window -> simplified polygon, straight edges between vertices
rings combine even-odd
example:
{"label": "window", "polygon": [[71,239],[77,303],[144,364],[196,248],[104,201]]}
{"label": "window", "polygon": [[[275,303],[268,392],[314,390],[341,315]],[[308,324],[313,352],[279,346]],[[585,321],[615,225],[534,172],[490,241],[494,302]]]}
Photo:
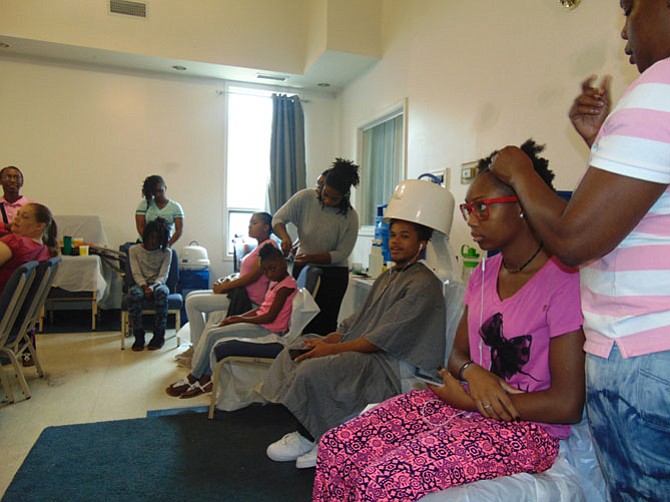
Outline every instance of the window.
{"label": "window", "polygon": [[232,239],[236,236],[247,236],[249,218],[255,212],[265,210],[269,175],[272,116],[272,107],[271,92],[254,89],[229,87],[227,95],[228,100],[227,115],[227,150],[226,199],[227,205],[225,221],[227,222],[227,254],[232,256],[233,250]]}
{"label": "window", "polygon": [[404,177],[404,110],[400,109],[363,128],[361,135],[362,160],[361,164],[360,209],[359,213],[361,225],[374,225],[377,212],[377,206],[387,204],[397,185]]}

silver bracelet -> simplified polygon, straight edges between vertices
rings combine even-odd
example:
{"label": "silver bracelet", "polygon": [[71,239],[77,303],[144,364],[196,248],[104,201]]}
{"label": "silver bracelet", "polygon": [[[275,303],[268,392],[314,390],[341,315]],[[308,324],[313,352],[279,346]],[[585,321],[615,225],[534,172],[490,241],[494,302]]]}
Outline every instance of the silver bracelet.
{"label": "silver bracelet", "polygon": [[458,377],[460,381],[466,381],[463,377],[463,375],[464,371],[471,365],[476,363],[473,362],[475,361],[469,360],[462,365],[458,373]]}

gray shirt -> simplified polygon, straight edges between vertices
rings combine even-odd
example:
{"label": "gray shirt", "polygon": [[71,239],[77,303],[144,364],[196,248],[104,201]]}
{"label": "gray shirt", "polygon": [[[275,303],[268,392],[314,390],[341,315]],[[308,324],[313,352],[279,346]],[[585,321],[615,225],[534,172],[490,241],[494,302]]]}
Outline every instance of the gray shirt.
{"label": "gray shirt", "polygon": [[444,362],[446,325],[445,304],[439,280],[420,262],[403,270],[391,269],[378,278],[361,309],[342,323],[343,342],[364,337],[381,349],[374,353],[346,352],[330,356],[308,359],[296,364],[291,358],[286,348],[280,353],[271,366],[260,391],[267,400],[285,405],[314,437],[318,438],[327,430],[343,422],[345,418],[361,411],[367,404],[383,401],[401,393],[400,361],[422,369],[433,371]]}
{"label": "gray shirt", "polygon": [[276,213],[273,219],[273,226],[279,223],[293,223],[297,228],[300,241],[299,253],[311,254],[329,252],[331,259],[329,266],[348,266],[348,258],[352,251],[356,242],[359,226],[358,213],[351,207],[345,216],[339,213],[339,208],[322,207],[316,191],[312,188],[299,191],[286,202]]}
{"label": "gray shirt", "polygon": [[130,269],[134,280],[137,285],[141,286],[146,284],[153,289],[158,285],[165,284],[169,271],[172,255],[170,247],[163,250],[158,249],[153,251],[149,251],[144,248],[142,244],[135,244],[129,248]]}

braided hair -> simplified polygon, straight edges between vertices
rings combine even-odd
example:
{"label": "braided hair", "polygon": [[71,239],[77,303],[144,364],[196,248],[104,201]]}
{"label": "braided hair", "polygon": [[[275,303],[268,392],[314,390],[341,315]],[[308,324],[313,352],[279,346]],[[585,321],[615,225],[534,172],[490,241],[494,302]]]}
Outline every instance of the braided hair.
{"label": "braided hair", "polygon": [[[352,161],[340,158],[336,158],[330,168],[326,171],[324,186],[331,187],[342,195],[342,199],[338,207],[338,213],[346,216],[348,210],[352,208],[350,201],[350,191],[352,186],[358,186],[360,180],[358,172],[359,166]],[[318,196],[322,206],[324,208],[321,192]]]}
{"label": "braided hair", "polygon": [[166,185],[164,180],[161,176],[157,175],[152,175],[145,178],[142,187],[142,195],[147,200],[147,204],[154,198],[154,194],[156,185],[164,186]]}
{"label": "braided hair", "polygon": [[260,249],[258,254],[261,261],[269,259],[280,259],[285,260],[284,256],[282,252],[279,248],[269,242],[268,244],[266,244]]}
{"label": "braided hair", "polygon": [[143,242],[149,242],[151,236],[156,236],[156,238],[159,249],[163,250],[167,248],[170,236],[170,225],[167,220],[161,217],[159,217],[146,224],[143,233]]}

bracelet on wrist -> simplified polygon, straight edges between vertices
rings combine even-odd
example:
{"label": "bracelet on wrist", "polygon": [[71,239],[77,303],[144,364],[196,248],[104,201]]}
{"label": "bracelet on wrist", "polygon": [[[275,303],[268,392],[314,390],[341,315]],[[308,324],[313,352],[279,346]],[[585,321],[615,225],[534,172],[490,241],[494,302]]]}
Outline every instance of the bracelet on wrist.
{"label": "bracelet on wrist", "polygon": [[458,379],[461,381],[465,381],[464,377],[463,379],[463,374],[464,372],[470,365],[475,364],[473,360],[468,360],[463,364],[459,370],[458,375]]}

